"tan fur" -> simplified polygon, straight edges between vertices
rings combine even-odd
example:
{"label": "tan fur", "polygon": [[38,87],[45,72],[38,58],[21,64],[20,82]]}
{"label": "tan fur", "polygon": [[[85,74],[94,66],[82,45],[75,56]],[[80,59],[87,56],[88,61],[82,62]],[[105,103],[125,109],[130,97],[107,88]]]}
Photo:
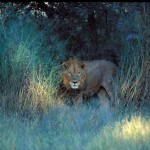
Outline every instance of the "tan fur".
{"label": "tan fur", "polygon": [[110,61],[102,60],[85,61],[81,61],[77,59],[70,59],[62,64],[64,69],[63,74],[63,83],[65,87],[70,88],[78,88],[80,91],[80,95],[77,100],[78,101],[80,101],[82,98],[83,94],[88,95],[89,95],[90,92],[92,94],[97,93],[100,99],[100,88],[103,87],[106,91],[109,96],[110,100],[114,98],[112,90],[112,82],[117,70],[117,66],[111,62]]}

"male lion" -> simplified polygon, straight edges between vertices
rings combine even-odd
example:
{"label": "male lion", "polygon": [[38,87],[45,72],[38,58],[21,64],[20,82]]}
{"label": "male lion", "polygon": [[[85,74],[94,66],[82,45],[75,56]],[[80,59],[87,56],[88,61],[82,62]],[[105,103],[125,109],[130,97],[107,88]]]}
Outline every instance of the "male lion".
{"label": "male lion", "polygon": [[111,62],[110,61],[102,60],[85,61],[81,61],[77,59],[69,59],[69,60],[65,62],[62,64],[63,68],[63,83],[66,88],[76,89],[80,90],[80,93],[76,101],[79,102],[82,100],[83,95],[86,95],[98,93],[97,94],[100,99],[101,95],[100,88],[103,87],[106,91],[110,99],[114,99],[113,93],[112,90],[112,82],[117,70],[117,66]]}

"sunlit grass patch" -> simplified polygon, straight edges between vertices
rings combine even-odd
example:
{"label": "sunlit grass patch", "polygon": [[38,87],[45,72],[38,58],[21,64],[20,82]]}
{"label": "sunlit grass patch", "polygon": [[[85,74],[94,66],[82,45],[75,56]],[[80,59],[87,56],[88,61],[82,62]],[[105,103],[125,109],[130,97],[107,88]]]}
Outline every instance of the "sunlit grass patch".
{"label": "sunlit grass patch", "polygon": [[119,122],[112,126],[113,125],[109,125],[104,128],[103,128],[102,132],[97,135],[93,140],[94,141],[90,142],[87,146],[87,149],[99,149],[108,150],[106,149],[113,150],[136,150],[146,150],[150,149],[150,142],[149,144],[150,138],[150,120],[146,120],[140,116],[138,117],[132,117],[130,121],[129,121],[126,119],[120,122]]}
{"label": "sunlit grass patch", "polygon": [[35,73],[32,78],[29,79],[28,84],[26,84],[20,92],[19,98],[20,104],[21,109],[30,109],[36,111],[40,111],[44,112],[49,110],[47,109],[56,105],[60,105],[61,103],[57,92],[59,83],[61,80],[61,78],[58,73],[57,67],[53,67],[55,68],[52,68],[48,77],[45,75],[43,70],[42,70],[38,73],[39,74]]}
{"label": "sunlit grass patch", "polygon": [[[121,132],[120,136],[118,132],[119,138],[121,138],[125,140],[132,141],[132,140],[138,143],[140,141],[147,142],[145,141],[149,140],[150,136],[150,121],[143,120],[140,116],[139,118],[134,118],[130,121],[127,121],[119,127],[121,127]],[[118,133],[117,132],[116,129],[114,132]]]}

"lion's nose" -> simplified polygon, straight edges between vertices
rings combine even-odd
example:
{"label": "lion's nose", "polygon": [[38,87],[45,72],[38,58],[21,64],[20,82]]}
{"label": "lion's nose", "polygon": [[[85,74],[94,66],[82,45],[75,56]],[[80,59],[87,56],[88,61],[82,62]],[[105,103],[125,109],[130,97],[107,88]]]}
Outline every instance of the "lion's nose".
{"label": "lion's nose", "polygon": [[75,84],[78,82],[76,81],[71,81]]}

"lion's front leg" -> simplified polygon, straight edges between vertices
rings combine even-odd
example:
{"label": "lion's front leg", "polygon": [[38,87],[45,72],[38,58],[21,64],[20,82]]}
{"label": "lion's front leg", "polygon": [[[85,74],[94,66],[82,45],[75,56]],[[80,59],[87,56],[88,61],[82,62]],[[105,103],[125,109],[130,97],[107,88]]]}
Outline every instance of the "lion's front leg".
{"label": "lion's front leg", "polygon": [[109,110],[110,108],[110,103],[109,98],[105,90],[103,89],[102,89],[98,92],[98,96],[100,100],[100,103],[102,108],[105,109]]}
{"label": "lion's front leg", "polygon": [[101,110],[102,118],[105,120],[103,121],[107,121],[106,122],[111,120],[112,116],[112,113],[110,105],[110,101],[108,96],[105,90],[103,89],[101,89],[98,94],[98,96],[100,100],[100,112]]}

